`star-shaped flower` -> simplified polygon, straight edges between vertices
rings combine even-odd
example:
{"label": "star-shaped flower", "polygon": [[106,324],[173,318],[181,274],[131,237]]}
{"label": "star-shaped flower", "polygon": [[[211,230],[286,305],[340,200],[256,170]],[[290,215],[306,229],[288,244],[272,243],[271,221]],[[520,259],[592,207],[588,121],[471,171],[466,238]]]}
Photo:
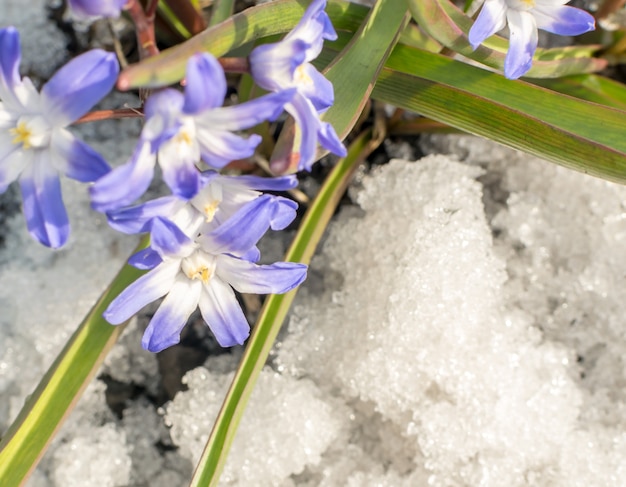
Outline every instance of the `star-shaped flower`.
{"label": "star-shaped flower", "polygon": [[147,101],[145,109],[146,122],[136,150],[129,162],[115,169],[97,182],[90,190],[94,209],[101,211],[113,210],[132,203],[146,191],[153,177],[156,161],[161,166],[164,181],[176,196],[187,199],[194,197],[201,188],[201,176],[196,164],[201,160],[211,167],[220,169],[231,161],[251,156],[261,140],[261,136],[254,134],[246,138],[233,133],[253,126],[267,119],[273,120],[282,113],[284,104],[292,98],[295,90],[284,90],[238,105],[223,107],[227,87],[224,72],[218,61],[209,53],[193,55],[187,65],[185,94],[170,88],[154,93]]}
{"label": "star-shaped flower", "polygon": [[243,343],[249,334],[249,325],[233,292],[233,288],[240,292],[262,294],[287,292],[301,283],[305,279],[307,266],[301,264],[281,262],[270,265],[258,265],[247,259],[249,252],[267,229],[267,219],[259,216],[259,210],[269,196],[264,196],[252,202],[225,223],[212,232],[193,240],[167,219],[156,218],[151,221],[151,247],[137,254],[129,263],[139,268],[151,270],[128,287],[110,304],[104,314],[105,319],[114,325],[124,322],[150,302],[165,296],[144,334],[142,342],[143,347],[153,352],[160,351],[179,342],[181,331],[193,311],[198,307],[204,320],[211,329],[220,345],[226,347]]}
{"label": "star-shaped flower", "polygon": [[486,39],[502,29],[508,24],[510,31],[510,45],[505,60],[505,76],[510,79],[516,79],[523,75],[530,69],[538,41],[537,29],[542,29],[555,34],[572,36],[578,35],[595,29],[595,20],[590,14],[580,9],[564,5],[570,0],[485,0],[482,10],[469,32],[469,40],[474,50]]}
{"label": "star-shaped flower", "polygon": [[90,147],[73,136],[65,127],[81,117],[96,103],[110,91],[116,80],[119,68],[115,55],[101,50],[92,50],[72,60],[58,71],[38,93],[29,78],[19,79],[19,65],[21,60],[19,35],[15,28],[0,29],[0,192],[4,192],[12,181],[19,180],[22,193],[24,211],[29,231],[34,238],[46,246],[56,248],[65,244],[69,234],[69,224],[67,214],[62,200],[59,173],[82,182],[93,182],[111,170],[105,160]]}

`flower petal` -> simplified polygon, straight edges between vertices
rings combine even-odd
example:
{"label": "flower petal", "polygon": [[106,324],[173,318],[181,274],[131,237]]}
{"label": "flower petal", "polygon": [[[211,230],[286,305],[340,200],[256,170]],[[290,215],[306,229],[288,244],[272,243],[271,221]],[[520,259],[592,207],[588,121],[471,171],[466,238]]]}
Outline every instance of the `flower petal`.
{"label": "flower petal", "polygon": [[15,145],[11,152],[7,153],[0,161],[0,193],[4,192],[12,182],[16,180],[28,165],[34,161],[35,151],[25,151]]}
{"label": "flower petal", "polygon": [[120,208],[131,203],[141,196],[148,188],[153,177],[156,158],[154,153],[150,151],[150,144],[146,142],[140,143],[130,161],[116,168],[98,180],[89,190],[92,201],[91,205],[93,209],[103,212]]}
{"label": "flower petal", "polygon": [[203,111],[220,107],[223,105],[227,90],[226,79],[223,69],[217,60],[211,55],[207,53],[200,53],[191,57],[187,63],[186,78],[187,83],[185,87],[184,102],[182,110],[187,114],[197,114]]}
{"label": "flower petal", "polygon": [[68,0],[69,7],[78,18],[101,17],[119,17],[122,9],[128,0]]}
{"label": "flower petal", "polygon": [[149,270],[153,269],[159,265],[163,262],[163,260],[158,253],[152,248],[148,247],[139,251],[131,256],[128,260],[128,264],[138,269],[145,270]]}
{"label": "flower petal", "polygon": [[533,9],[533,14],[536,20],[537,26],[539,28],[555,34],[572,36],[581,34],[591,31],[595,29],[595,20],[593,16],[584,10],[568,6],[548,7],[540,7],[538,6]]}
{"label": "flower petal", "polygon": [[199,127],[197,134],[202,160],[211,167],[220,169],[230,162],[234,160],[244,159],[253,155],[256,148],[262,139],[259,135],[255,134],[250,135],[247,139],[229,132],[214,129],[212,130],[205,130]]}
{"label": "flower petal", "polygon": [[196,195],[201,187],[200,171],[195,165],[195,161],[199,160],[200,156],[199,146],[195,141],[181,140],[176,137],[166,142],[160,148],[158,154],[158,161],[163,173],[163,179],[174,195],[186,199],[191,199]]}
{"label": "flower petal", "polygon": [[275,231],[282,230],[286,228],[295,218],[297,214],[297,203],[287,198],[275,196],[273,200],[274,205],[272,215],[270,221],[270,228]]}
{"label": "flower petal", "polygon": [[151,226],[150,230],[151,242],[150,246],[162,256],[172,256],[183,257],[189,255],[195,248],[191,239],[187,236],[174,224],[165,218],[158,217],[151,220]]}
{"label": "flower petal", "polygon": [[531,67],[533,56],[537,46],[538,40],[538,35],[535,20],[532,14],[528,11],[523,12],[509,9],[507,13],[508,24],[510,31],[510,45],[506,55],[504,68],[505,76],[509,79],[514,79],[518,78],[527,72]]}
{"label": "flower petal", "polygon": [[179,262],[168,262],[160,265],[146,274],[140,277],[121,292],[109,305],[103,314],[103,316],[109,323],[117,325],[122,323],[129,319],[145,306],[168,293],[172,287],[179,270]]}
{"label": "flower petal", "polygon": [[286,262],[280,262],[270,265],[257,265],[253,263],[226,255],[217,256],[216,275],[227,282],[239,292],[257,294],[281,294],[289,291],[299,285],[306,278],[307,266],[303,264]]}
{"label": "flower petal", "polygon": [[256,84],[269,91],[277,91],[294,86],[294,74],[297,68],[306,61],[306,51],[309,47],[308,43],[298,39],[291,40],[293,41],[284,40],[278,43],[261,45],[254,49],[249,56],[250,70],[252,76]]}
{"label": "flower petal", "polygon": [[250,128],[266,120],[274,121],[282,114],[285,104],[292,100],[296,92],[296,89],[286,89],[276,93],[272,93],[244,103],[227,107],[215,109],[207,113],[198,115],[196,119],[196,124],[206,130],[211,130],[218,126],[220,131],[235,131]]}
{"label": "flower petal", "polygon": [[478,17],[472,26],[468,35],[469,41],[474,50],[485,40],[505,27],[506,23],[506,16],[507,6],[505,0],[486,0],[480,12]]}
{"label": "flower petal", "polygon": [[241,186],[253,190],[285,191],[297,187],[298,183],[298,179],[295,175],[291,175],[279,177],[263,177],[248,175],[243,175],[241,176],[222,176],[222,179],[233,186]]}
{"label": "flower petal", "polygon": [[135,206],[107,212],[108,221],[110,226],[116,230],[128,234],[144,233],[149,230],[148,223],[155,217],[167,217],[174,214],[185,202],[174,196],[166,196]]}
{"label": "flower petal", "polygon": [[113,88],[119,72],[119,66],[115,55],[99,49],[95,49],[87,52],[75,58],[62,67],[42,88],[42,98],[45,108],[45,115],[58,126],[64,126],[76,120],[86,113]]}
{"label": "flower petal", "polygon": [[8,27],[0,30],[0,99],[6,104],[8,108],[15,109],[22,106],[15,93],[21,84],[21,79],[19,73],[19,67],[21,59],[21,50],[19,32],[13,27]]}
{"label": "flower petal", "polygon": [[191,281],[180,274],[175,281],[170,291],[151,320],[142,338],[142,347],[156,353],[180,342],[180,334],[192,312],[197,308],[202,286],[199,281]]}
{"label": "flower petal", "polygon": [[210,281],[208,285],[204,286],[203,291],[200,296],[199,305],[202,317],[213,333],[219,344],[223,347],[230,347],[239,344],[243,344],[246,339],[249,335],[249,325],[237,300],[232,289],[218,278],[214,277]]}
{"label": "flower petal", "polygon": [[83,182],[93,182],[108,173],[111,169],[102,156],[88,145],[74,137],[71,133],[64,129],[58,129],[53,132],[51,140],[51,149],[52,163],[55,168],[70,178]]}
{"label": "flower petal", "polygon": [[297,155],[298,159],[298,169],[310,171],[311,167],[315,161],[316,150],[317,148],[318,132],[320,125],[319,115],[311,103],[304,97],[298,93],[294,98],[291,103],[287,104],[285,108],[295,119],[300,135],[300,142],[299,147],[294,147],[293,150]]}
{"label": "flower petal", "polygon": [[326,122],[321,122],[318,134],[320,145],[332,153],[341,157],[345,157],[347,154],[347,150],[337,135],[332,125]]}
{"label": "flower petal", "polygon": [[33,163],[24,170],[20,178],[23,201],[23,207],[28,229],[32,237],[44,245],[57,249],[66,243],[70,230],[68,218],[62,199],[61,188],[58,173],[51,167],[48,151],[37,151]]}
{"label": "flower petal", "polygon": [[208,253],[215,254],[227,253],[238,255],[246,252],[257,243],[260,238],[267,232],[273,212],[272,196],[264,195],[251,201],[244,206],[234,215],[209,234],[201,236],[198,240]]}
{"label": "flower petal", "polygon": [[297,71],[298,91],[310,101],[318,112],[326,111],[334,102],[334,92],[332,83],[311,64],[307,63],[300,66]]}

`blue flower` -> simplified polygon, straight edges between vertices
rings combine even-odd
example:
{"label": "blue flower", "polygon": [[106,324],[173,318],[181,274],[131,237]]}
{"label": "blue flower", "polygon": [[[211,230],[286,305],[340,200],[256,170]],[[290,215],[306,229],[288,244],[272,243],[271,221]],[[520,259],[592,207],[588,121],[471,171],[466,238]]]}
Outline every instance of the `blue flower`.
{"label": "blue flower", "polygon": [[507,22],[510,30],[510,46],[505,59],[504,73],[507,78],[516,79],[523,75],[530,69],[533,56],[537,46],[538,38],[537,29],[542,29],[555,34],[573,36],[593,30],[595,26],[595,20],[590,14],[580,9],[563,5],[570,0],[486,0],[478,17],[469,32],[469,40],[474,50],[487,38],[504,28]]}
{"label": "blue flower", "polygon": [[122,9],[127,2],[127,0],[68,0],[69,9],[79,18],[100,17],[119,17]]}
{"label": "blue flower", "polygon": [[59,173],[82,182],[93,182],[111,170],[104,159],[91,148],[74,137],[65,127],[84,115],[89,109],[112,89],[118,74],[118,65],[114,55],[101,50],[93,50],[74,59],[59,70],[43,87],[39,94],[28,77],[20,80],[19,67],[21,57],[19,33],[13,28],[0,29],[0,146],[0,192],[4,192],[12,181],[19,180],[22,192],[24,212],[30,234],[44,245],[55,248],[64,245],[69,235],[69,224],[67,214],[62,200]]}
{"label": "blue flower", "polygon": [[324,148],[340,156],[346,156],[346,150],[331,125],[320,120],[319,115],[328,109],[334,102],[333,86],[310,62],[318,56],[322,49],[324,40],[335,40],[337,35],[325,10],[326,0],[314,0],[308,8],[299,23],[281,42],[259,46],[253,50],[249,57],[251,74],[258,85],[267,90],[274,92],[294,87],[298,90],[292,101],[285,105],[285,110],[293,116],[301,132],[301,139],[298,154],[298,169],[310,170],[314,161],[318,139]]}
{"label": "blue flower", "polygon": [[[172,195],[155,199],[139,205],[107,212],[110,225],[118,231],[131,234],[140,233],[149,231],[151,219],[160,217],[168,219],[175,224],[188,236],[192,238],[201,233],[207,233],[224,223],[248,203],[262,196],[261,190],[284,191],[296,187],[298,183],[294,175],[276,178],[266,178],[251,176],[224,176],[212,170],[201,173],[201,190],[189,200]],[[292,222],[296,215],[297,204],[289,199],[278,196],[267,196],[268,205],[264,213],[272,230],[282,230]]]}
{"label": "blue flower", "polygon": [[201,186],[201,176],[195,162],[203,160],[208,166],[219,169],[234,160],[250,157],[261,140],[260,136],[253,134],[246,139],[232,132],[249,128],[267,119],[274,120],[282,113],[284,104],[292,98],[295,90],[285,90],[234,106],[222,107],[227,89],[224,72],[218,61],[209,54],[198,54],[189,59],[186,75],[187,82],[184,94],[172,89],[166,89],[154,94],[147,100],[145,108],[146,121],[137,147],[129,162],[113,170],[90,188],[93,208],[99,211],[109,211],[132,203],[146,191],[153,177],[156,161],[161,166],[164,180],[175,195],[188,200],[196,195]]}
{"label": "blue flower", "polygon": [[167,219],[157,218],[151,220],[151,247],[135,255],[129,262],[139,268],[151,270],[127,288],[109,305],[103,316],[112,324],[119,324],[127,320],[149,303],[165,296],[144,334],[141,345],[149,351],[158,352],[179,342],[181,331],[193,311],[198,307],[204,320],[212,331],[220,345],[226,347],[243,343],[249,334],[249,326],[232,288],[240,292],[262,294],[287,292],[297,286],[305,279],[307,267],[301,264],[281,262],[270,265],[257,265],[246,258],[250,250],[267,229],[267,220],[258,216],[259,208],[267,201],[265,196],[253,201],[222,225],[210,233],[193,240]]}

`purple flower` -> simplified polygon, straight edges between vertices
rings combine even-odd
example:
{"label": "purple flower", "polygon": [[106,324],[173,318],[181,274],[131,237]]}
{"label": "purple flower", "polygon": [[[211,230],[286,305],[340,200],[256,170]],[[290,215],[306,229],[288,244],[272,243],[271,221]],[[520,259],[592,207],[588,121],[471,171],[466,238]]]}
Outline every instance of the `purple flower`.
{"label": "purple flower", "polygon": [[162,169],[165,182],[176,196],[186,199],[193,198],[201,188],[201,176],[196,164],[200,159],[212,168],[221,168],[231,161],[251,156],[261,140],[260,136],[254,134],[245,139],[233,132],[249,128],[267,119],[274,120],[282,113],[284,104],[293,98],[294,90],[285,90],[234,106],[222,107],[227,89],[225,75],[218,61],[210,54],[198,54],[189,59],[186,76],[187,83],[184,94],[172,89],[161,90],[148,99],[145,109],[146,122],[137,147],[129,162],[113,170],[90,188],[93,208],[99,211],[109,211],[132,203],[146,191],[152,179],[157,160]]}
{"label": "purple flower", "polygon": [[29,231],[34,238],[46,246],[56,248],[65,244],[69,234],[69,224],[61,193],[59,173],[82,182],[93,182],[111,170],[102,157],[87,145],[74,137],[65,127],[84,115],[90,108],[112,89],[118,74],[118,65],[114,55],[101,50],[93,50],[74,59],[59,70],[38,93],[29,78],[19,79],[19,64],[21,59],[19,34],[13,27],[0,29],[0,141],[0,192],[4,192],[12,181],[19,180],[21,187],[24,211]]}
{"label": "purple flower", "polygon": [[298,168],[309,170],[313,164],[318,140],[322,146],[337,155],[346,156],[346,150],[331,125],[320,120],[319,115],[328,109],[334,102],[333,86],[310,62],[318,56],[322,49],[324,40],[335,40],[337,35],[325,10],[326,0],[314,0],[309,6],[300,22],[281,42],[259,46],[253,50],[249,57],[251,73],[256,83],[263,88],[270,91],[277,91],[295,87],[297,91],[292,101],[284,107],[294,118],[301,132]]}
{"label": "purple flower", "polygon": [[270,265],[258,265],[245,258],[267,228],[257,213],[266,197],[262,197],[253,201],[213,232],[193,240],[167,219],[156,218],[151,220],[151,247],[135,255],[129,262],[139,268],[151,270],[127,288],[109,305],[103,316],[112,324],[119,324],[127,320],[149,303],[165,296],[144,334],[142,342],[143,347],[155,353],[179,342],[181,331],[193,311],[198,307],[204,320],[212,331],[220,345],[226,347],[243,343],[249,334],[249,326],[232,289],[242,292],[262,294],[287,292],[297,286],[305,279],[307,267],[301,264],[281,262]]}
{"label": "purple flower", "polygon": [[119,17],[123,8],[127,2],[127,0],[68,0],[68,3],[71,10],[78,18],[100,17]]}
{"label": "purple flower", "polygon": [[[261,190],[284,191],[296,187],[298,183],[294,175],[277,178],[266,178],[251,176],[224,176],[214,171],[201,172],[201,190],[189,200],[172,195],[155,199],[136,206],[107,212],[110,225],[118,231],[131,234],[149,231],[151,219],[160,217],[165,218],[177,225],[186,235],[192,238],[201,233],[208,233],[225,222],[248,203],[262,196]],[[264,215],[268,220],[268,226],[274,230],[282,230],[291,223],[296,215],[297,204],[291,200],[278,196],[267,196],[268,202]]]}
{"label": "purple flower", "polygon": [[508,24],[510,31],[510,45],[505,60],[504,72],[506,77],[510,79],[516,79],[523,75],[530,69],[533,56],[537,47],[538,38],[537,29],[542,29],[555,34],[573,36],[593,30],[595,26],[595,20],[590,14],[580,9],[563,5],[570,0],[485,0],[482,10],[469,32],[469,40],[474,50],[486,39],[502,29]]}

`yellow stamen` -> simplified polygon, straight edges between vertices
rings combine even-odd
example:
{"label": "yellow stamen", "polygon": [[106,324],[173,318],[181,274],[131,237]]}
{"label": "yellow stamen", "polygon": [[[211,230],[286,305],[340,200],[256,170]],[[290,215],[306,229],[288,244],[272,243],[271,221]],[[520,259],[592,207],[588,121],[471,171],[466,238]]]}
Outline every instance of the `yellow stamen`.
{"label": "yellow stamen", "polygon": [[219,206],[220,201],[216,200],[213,200],[213,201],[209,203],[204,206],[204,212],[206,216],[206,221],[207,223],[212,221]]}
{"label": "yellow stamen", "polygon": [[202,266],[186,274],[189,279],[200,279],[203,283],[207,284],[210,278],[211,278],[211,274],[209,270],[206,266]]}
{"label": "yellow stamen", "polygon": [[22,144],[24,149],[28,149],[32,147],[30,140],[32,133],[24,121],[18,123],[16,127],[9,130],[10,133],[15,136],[11,143],[16,144]]}

